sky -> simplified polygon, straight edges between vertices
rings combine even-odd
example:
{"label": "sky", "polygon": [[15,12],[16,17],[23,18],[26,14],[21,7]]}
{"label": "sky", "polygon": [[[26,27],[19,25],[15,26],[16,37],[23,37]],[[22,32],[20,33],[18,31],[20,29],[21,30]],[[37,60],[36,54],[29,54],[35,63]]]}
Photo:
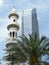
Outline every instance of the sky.
{"label": "sky", "polygon": [[[21,21],[22,23],[21,18],[22,14],[21,16],[21,11],[26,10],[24,9],[36,8],[37,12],[37,15],[39,27],[39,33],[41,38],[41,36],[45,36],[49,37],[49,0],[0,0],[0,60],[5,54],[5,53],[3,49],[5,48],[6,42],[8,35],[7,24],[8,26],[9,20],[8,16],[11,11],[14,5],[16,9],[16,10],[19,14],[19,18],[18,23],[21,25]],[[19,36],[21,33],[21,28],[19,31]],[[2,63],[1,65],[3,65],[3,60]],[[20,26],[20,27],[21,27],[22,26]]]}

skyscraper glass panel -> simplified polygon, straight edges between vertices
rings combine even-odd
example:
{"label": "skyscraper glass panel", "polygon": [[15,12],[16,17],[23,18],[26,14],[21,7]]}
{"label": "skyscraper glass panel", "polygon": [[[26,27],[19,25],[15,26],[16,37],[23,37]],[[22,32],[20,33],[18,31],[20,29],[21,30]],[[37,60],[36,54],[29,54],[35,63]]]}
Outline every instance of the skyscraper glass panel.
{"label": "skyscraper glass panel", "polygon": [[37,15],[35,7],[34,9],[32,9],[24,10],[22,13],[22,35],[24,35],[28,37],[28,34],[31,34],[33,36],[35,32],[39,35],[38,24]]}

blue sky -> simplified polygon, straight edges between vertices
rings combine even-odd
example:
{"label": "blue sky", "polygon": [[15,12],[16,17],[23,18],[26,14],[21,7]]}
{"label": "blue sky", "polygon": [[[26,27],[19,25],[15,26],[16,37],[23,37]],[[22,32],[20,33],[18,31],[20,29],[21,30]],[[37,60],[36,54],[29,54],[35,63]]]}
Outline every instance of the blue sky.
{"label": "blue sky", "polygon": [[[39,28],[39,32],[40,36],[44,35],[48,37],[49,37],[49,0],[0,0],[0,57],[1,59],[4,55],[3,49],[5,48],[6,41],[8,34],[7,25],[9,22],[8,16],[11,11],[14,5],[16,9],[16,10],[19,14],[20,18],[19,18],[18,22],[21,26],[21,11],[25,9],[34,8],[38,9],[37,10],[37,14],[38,18],[37,16],[38,20]],[[3,65],[3,61],[2,64],[0,65]],[[19,30],[19,32],[20,32],[20,31]],[[19,34],[20,36],[20,33]]]}

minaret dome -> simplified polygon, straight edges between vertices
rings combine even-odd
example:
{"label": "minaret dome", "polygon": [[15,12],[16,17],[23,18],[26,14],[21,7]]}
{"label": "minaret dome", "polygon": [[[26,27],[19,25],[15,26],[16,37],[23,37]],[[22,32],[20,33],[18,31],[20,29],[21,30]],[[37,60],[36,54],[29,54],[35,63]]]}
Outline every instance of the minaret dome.
{"label": "minaret dome", "polygon": [[9,15],[9,19],[11,16],[16,16],[18,20],[19,16],[16,12],[16,11],[15,7],[14,7]]}

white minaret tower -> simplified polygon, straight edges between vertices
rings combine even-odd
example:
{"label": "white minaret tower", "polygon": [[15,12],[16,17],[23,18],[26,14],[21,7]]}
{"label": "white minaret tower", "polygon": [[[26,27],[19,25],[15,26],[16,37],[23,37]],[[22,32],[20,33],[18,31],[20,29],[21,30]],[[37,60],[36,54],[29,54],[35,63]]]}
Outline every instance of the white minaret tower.
{"label": "white minaret tower", "polygon": [[[16,12],[15,8],[14,7],[9,15],[9,23],[7,27],[8,31],[9,31],[8,36],[6,43],[6,45],[7,49],[8,49],[16,45],[17,43],[17,31],[19,30],[19,26],[17,22],[17,20],[19,17],[19,16]],[[7,65],[10,65],[11,61],[7,61]],[[10,52],[11,55],[13,52]]]}
{"label": "white minaret tower", "polygon": [[15,8],[14,7],[9,15],[9,23],[7,27],[8,31],[9,31],[8,38],[6,44],[7,42],[6,47],[9,48],[11,48],[14,44],[14,47],[16,43],[17,45],[17,31],[19,30],[19,26],[17,22],[17,20],[19,17],[19,16],[16,12]]}

